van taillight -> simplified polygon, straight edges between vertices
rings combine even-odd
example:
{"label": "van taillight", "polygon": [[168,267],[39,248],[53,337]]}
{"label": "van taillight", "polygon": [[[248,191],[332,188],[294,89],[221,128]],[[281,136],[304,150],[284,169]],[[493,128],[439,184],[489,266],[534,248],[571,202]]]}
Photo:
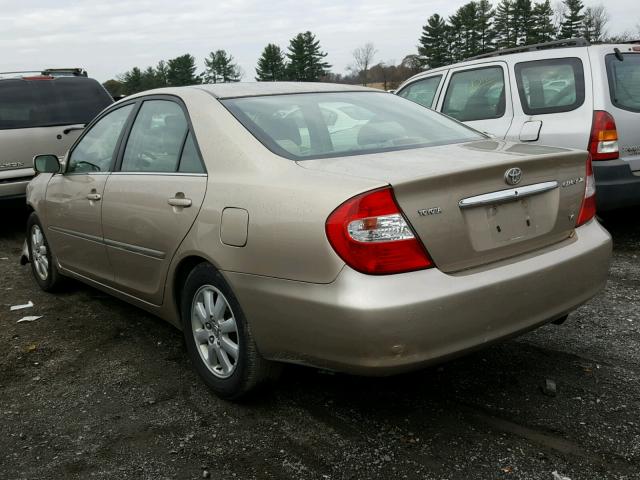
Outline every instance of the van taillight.
{"label": "van taillight", "polygon": [[594,111],[593,120],[588,149],[594,161],[617,159],[619,158],[618,136],[614,118],[607,111]]}
{"label": "van taillight", "polygon": [[328,218],[325,227],[328,240],[338,255],[352,268],[362,273],[378,275],[406,272],[428,268],[434,266],[421,242],[415,236],[395,200],[392,189],[387,187],[358,195],[346,201],[334,210]]}
{"label": "van taillight", "polygon": [[591,155],[589,155],[587,159],[585,182],[585,189],[582,203],[576,226],[579,227],[594,217],[596,212],[596,189],[592,166]]}

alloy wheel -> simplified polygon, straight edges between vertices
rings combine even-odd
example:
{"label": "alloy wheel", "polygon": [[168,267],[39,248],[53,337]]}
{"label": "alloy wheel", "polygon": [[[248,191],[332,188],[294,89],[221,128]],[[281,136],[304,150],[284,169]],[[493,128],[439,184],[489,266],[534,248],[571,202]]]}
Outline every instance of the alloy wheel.
{"label": "alloy wheel", "polygon": [[210,285],[204,285],[195,292],[191,309],[191,325],[196,347],[202,360],[209,370],[218,378],[229,378],[234,372],[238,363],[240,345],[238,331],[235,316],[227,300],[221,291]]}

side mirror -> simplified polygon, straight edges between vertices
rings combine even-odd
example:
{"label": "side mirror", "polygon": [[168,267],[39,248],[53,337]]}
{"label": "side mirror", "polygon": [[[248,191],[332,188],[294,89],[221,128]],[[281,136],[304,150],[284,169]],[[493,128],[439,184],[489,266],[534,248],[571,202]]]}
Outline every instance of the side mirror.
{"label": "side mirror", "polygon": [[33,160],[34,170],[38,173],[58,173],[60,170],[60,163],[57,156],[49,154],[39,155],[35,156]]}

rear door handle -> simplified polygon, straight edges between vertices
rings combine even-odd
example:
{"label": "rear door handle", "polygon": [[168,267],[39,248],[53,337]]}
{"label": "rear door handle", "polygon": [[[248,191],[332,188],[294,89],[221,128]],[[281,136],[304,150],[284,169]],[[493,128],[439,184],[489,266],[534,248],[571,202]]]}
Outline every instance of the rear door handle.
{"label": "rear door handle", "polygon": [[97,193],[89,193],[86,198],[91,201],[97,201],[101,200],[101,195]]}
{"label": "rear door handle", "polygon": [[192,204],[192,200],[188,198],[180,197],[173,197],[168,199],[168,204],[175,207],[181,207],[186,208],[191,206]]}

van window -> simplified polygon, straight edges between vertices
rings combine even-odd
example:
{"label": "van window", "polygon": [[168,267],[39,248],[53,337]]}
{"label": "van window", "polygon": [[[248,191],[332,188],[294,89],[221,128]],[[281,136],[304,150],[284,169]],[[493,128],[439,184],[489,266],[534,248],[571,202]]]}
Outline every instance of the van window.
{"label": "van window", "polygon": [[640,54],[623,54],[623,62],[619,61],[613,54],[606,55],[606,64],[611,100],[613,104],[619,108],[636,112],[640,112]]}
{"label": "van window", "polygon": [[469,121],[500,118],[504,115],[506,106],[505,97],[505,89],[503,68],[494,66],[456,72],[452,75],[445,98],[442,112],[461,121]]}
{"label": "van window", "polygon": [[398,93],[399,96],[415,102],[426,107],[431,107],[438,87],[442,77],[442,74],[428,78],[422,79],[412,83]]}
{"label": "van window", "polygon": [[10,129],[85,124],[89,123],[96,115],[114,101],[98,82],[92,79],[73,77],[61,77],[61,78],[38,80],[12,79],[5,79],[0,81],[0,129]]}
{"label": "van window", "polygon": [[519,63],[514,66],[520,100],[524,113],[530,115],[566,112],[574,110],[583,104],[585,96],[584,74],[581,60],[577,58],[559,58]]}

